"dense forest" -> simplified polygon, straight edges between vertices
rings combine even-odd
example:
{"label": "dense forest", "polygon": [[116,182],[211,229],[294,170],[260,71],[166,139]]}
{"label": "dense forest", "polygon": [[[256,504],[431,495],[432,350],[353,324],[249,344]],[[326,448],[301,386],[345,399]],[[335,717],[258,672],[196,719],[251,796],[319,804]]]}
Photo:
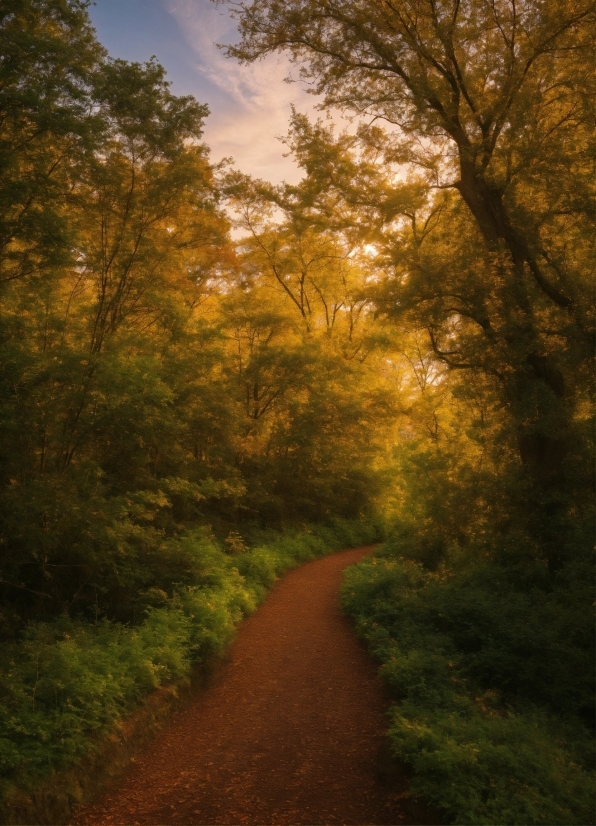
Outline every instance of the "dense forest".
{"label": "dense forest", "polygon": [[331,550],[386,538],[374,557],[349,570],[341,599],[374,654],[395,697],[390,733],[396,755],[413,769],[413,784],[451,823],[593,823],[593,499],[593,59],[594,3],[583,0],[255,0],[230,6],[242,37],[227,55],[248,63],[277,50],[288,54],[326,106],[355,116],[346,132],[294,112],[285,141],[303,174],[299,183],[274,185],[212,160],[201,135],[208,108],[190,97],[175,97],[157,60],[141,64],[111,58],[96,39],[84,0],[4,0],[0,5],[0,692],[0,793],[8,807],[54,772],[68,768],[153,687],[187,676],[191,664],[225,648],[238,621],[255,608],[277,576],[288,567]]}

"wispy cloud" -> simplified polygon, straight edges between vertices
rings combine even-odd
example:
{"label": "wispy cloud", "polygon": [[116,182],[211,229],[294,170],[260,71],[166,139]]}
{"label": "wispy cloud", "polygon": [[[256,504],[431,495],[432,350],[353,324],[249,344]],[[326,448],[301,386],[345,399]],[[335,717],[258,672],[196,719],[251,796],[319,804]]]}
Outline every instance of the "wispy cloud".
{"label": "wispy cloud", "polygon": [[317,100],[309,95],[300,83],[286,83],[285,78],[292,74],[292,68],[285,57],[272,55],[257,63],[245,67],[226,58],[216,46],[216,42],[232,42],[237,39],[235,22],[219,7],[207,0],[165,0],[164,5],[176,21],[187,42],[196,56],[196,70],[201,79],[202,100],[209,102],[212,113],[206,122],[205,138],[211,147],[214,159],[232,156],[239,168],[256,176],[275,181],[283,180],[294,181],[299,180],[300,172],[291,159],[282,157],[286,148],[275,137],[286,133],[292,103],[302,112],[313,113]]}

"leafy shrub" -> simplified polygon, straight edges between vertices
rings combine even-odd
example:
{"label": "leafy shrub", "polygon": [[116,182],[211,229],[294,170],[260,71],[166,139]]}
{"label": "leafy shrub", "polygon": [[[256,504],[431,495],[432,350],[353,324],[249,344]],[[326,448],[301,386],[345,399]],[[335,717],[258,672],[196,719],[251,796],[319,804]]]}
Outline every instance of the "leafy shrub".
{"label": "leafy shrub", "polygon": [[565,727],[552,717],[536,710],[523,713],[503,712],[494,706],[490,692],[474,699],[456,693],[450,708],[425,708],[420,698],[407,701],[393,712],[390,735],[397,754],[414,769],[413,792],[422,792],[427,799],[442,809],[454,824],[576,824],[580,826],[593,822],[594,797],[592,779],[582,759],[582,745],[588,751],[588,736],[576,726]]}
{"label": "leafy shrub", "polygon": [[93,746],[95,735],[105,733],[148,692],[165,682],[186,679],[192,663],[222,652],[231,640],[239,622],[256,608],[278,576],[291,567],[343,546],[347,536],[360,543],[359,527],[350,532],[348,527],[330,527],[323,538],[312,529],[305,533],[267,534],[268,543],[246,550],[236,536],[236,552],[227,552],[203,530],[191,530],[178,540],[174,555],[185,560],[185,574],[171,596],[158,588],[150,588],[139,597],[145,604],[143,620],[133,626],[103,619],[94,624],[64,616],[53,622],[31,624],[17,642],[4,643],[0,651],[0,701],[5,712],[0,719],[0,803],[17,787],[29,789],[54,770],[66,767]]}
{"label": "leafy shrub", "polygon": [[439,566],[430,572],[412,560],[392,558],[390,548],[384,556],[377,556],[348,569],[342,591],[342,606],[355,620],[356,628],[382,663],[380,671],[400,703],[392,709],[390,735],[396,755],[415,769],[414,787],[456,824],[593,824],[593,741],[580,715],[589,698],[591,645],[586,635],[585,606],[565,601],[564,590],[515,590],[505,570],[480,564],[460,570]]}

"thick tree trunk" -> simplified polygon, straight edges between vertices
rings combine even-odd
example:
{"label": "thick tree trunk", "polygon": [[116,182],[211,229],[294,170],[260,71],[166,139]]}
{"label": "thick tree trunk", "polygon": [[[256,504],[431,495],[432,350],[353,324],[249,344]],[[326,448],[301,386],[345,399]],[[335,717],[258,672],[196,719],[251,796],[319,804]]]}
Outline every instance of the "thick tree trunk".
{"label": "thick tree trunk", "polygon": [[[535,266],[526,242],[512,227],[500,192],[476,174],[474,161],[466,159],[466,149],[460,149],[460,162],[461,179],[458,186],[461,195],[470,210],[489,249],[498,252],[507,252],[511,265],[503,272],[506,278],[509,274],[512,303],[521,314],[522,322],[512,320],[513,338],[518,338],[518,342],[510,341],[510,352],[519,359],[507,391],[512,412],[517,423],[519,456],[531,477],[541,486],[557,484],[561,477],[562,463],[568,451],[568,414],[567,393],[563,375],[554,362],[552,356],[540,353],[539,338],[531,312],[526,282],[527,275],[536,279]],[[558,294],[550,295],[551,290],[543,290],[559,306],[567,306],[567,300]]]}

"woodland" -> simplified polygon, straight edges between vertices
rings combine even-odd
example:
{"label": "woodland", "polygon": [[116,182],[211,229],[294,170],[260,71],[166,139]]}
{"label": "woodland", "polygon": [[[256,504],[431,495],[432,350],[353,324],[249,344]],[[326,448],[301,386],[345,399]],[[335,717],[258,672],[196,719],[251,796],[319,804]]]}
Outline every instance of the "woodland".
{"label": "woodland", "polygon": [[[384,539],[374,556],[347,571],[342,604],[373,653],[394,696],[389,733],[395,753],[413,772],[412,785],[453,824],[593,824],[594,645],[593,254],[594,209],[593,68],[594,2],[583,0],[257,0],[223,4],[238,21],[240,39],[226,54],[244,63],[283,51],[323,102],[320,121],[294,111],[284,142],[303,173],[299,183],[274,185],[212,160],[201,137],[208,106],[171,93],[162,65],[112,59],[96,39],[84,0],[2,0],[0,7],[0,794],[4,811],[57,771],[68,770],[154,687],[186,678],[192,665],[220,652],[284,569],[332,550]],[[347,130],[336,129],[323,111],[340,110],[355,118]]]}

